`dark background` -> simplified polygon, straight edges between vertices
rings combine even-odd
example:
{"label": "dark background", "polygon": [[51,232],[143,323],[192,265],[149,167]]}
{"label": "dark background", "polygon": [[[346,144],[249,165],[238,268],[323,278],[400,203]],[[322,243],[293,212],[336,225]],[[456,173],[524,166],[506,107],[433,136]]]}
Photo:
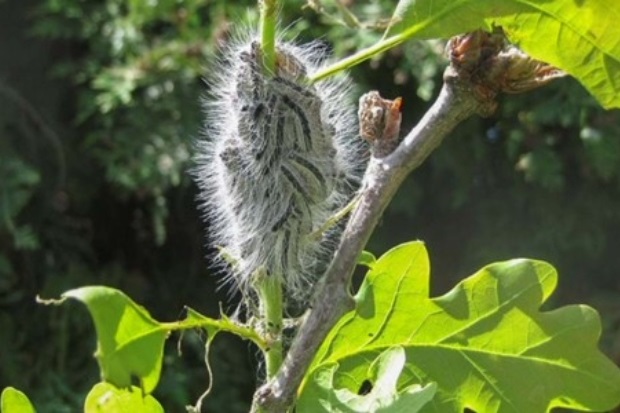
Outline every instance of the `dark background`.
{"label": "dark background", "polygon": [[[0,0],[0,388],[11,385],[29,394],[40,412],[80,412],[85,395],[98,378],[93,327],[84,308],[76,304],[54,307],[37,306],[34,296],[56,297],[63,291],[83,285],[102,284],[119,287],[163,322],[178,319],[185,304],[216,318],[220,301],[229,309],[235,300],[218,288],[218,276],[209,272],[205,235],[208,229],[197,209],[196,188],[189,175],[195,143],[201,133],[200,97],[208,90],[201,78],[212,68],[215,45],[228,37],[231,27],[256,23],[256,5],[250,1],[162,0],[151,6],[147,0]],[[572,303],[592,304],[603,316],[602,348],[615,360],[620,362],[620,247],[620,111],[603,111],[575,80],[567,78],[525,95],[501,97],[498,113],[487,119],[475,118],[464,123],[401,188],[367,248],[377,255],[404,241],[424,239],[431,255],[434,294],[440,294],[485,264],[514,257],[546,259],[558,268],[561,282],[548,307]],[[410,42],[352,70],[358,94],[377,88],[386,97],[403,96],[405,103],[403,132],[409,130],[438,92],[445,61],[442,42]],[[216,384],[205,406],[209,411],[246,412],[258,375],[258,351],[236,338],[219,336],[211,350]],[[182,358],[174,350],[176,339],[169,340],[163,378],[155,395],[169,411],[184,411],[182,406],[194,402],[208,383],[202,359],[203,336],[187,334]],[[380,39],[381,30],[344,27],[292,0],[282,8],[282,22],[300,42],[320,38],[339,58]],[[369,26],[390,15],[391,0],[377,3],[348,1],[351,10]]]}

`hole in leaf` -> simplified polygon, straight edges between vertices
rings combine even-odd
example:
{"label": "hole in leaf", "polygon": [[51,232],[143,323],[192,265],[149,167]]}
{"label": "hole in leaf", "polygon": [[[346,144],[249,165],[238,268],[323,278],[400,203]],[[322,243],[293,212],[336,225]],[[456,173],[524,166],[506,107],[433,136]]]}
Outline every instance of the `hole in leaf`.
{"label": "hole in leaf", "polygon": [[140,389],[142,389],[142,382],[141,378],[137,375],[136,374],[132,374],[131,377],[131,386],[134,386]]}
{"label": "hole in leaf", "polygon": [[365,395],[369,394],[372,390],[373,386],[372,382],[369,380],[364,380],[361,385],[357,393],[359,395]]}

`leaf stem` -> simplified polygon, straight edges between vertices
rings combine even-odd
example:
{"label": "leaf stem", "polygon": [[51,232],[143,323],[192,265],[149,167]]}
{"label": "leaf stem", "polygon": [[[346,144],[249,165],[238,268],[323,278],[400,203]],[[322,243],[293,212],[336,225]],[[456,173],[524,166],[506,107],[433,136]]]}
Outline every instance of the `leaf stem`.
{"label": "leaf stem", "polygon": [[[252,328],[242,324],[237,323],[225,317],[218,319],[209,318],[195,313],[198,318],[190,320],[184,320],[176,322],[159,323],[163,330],[172,331],[185,330],[198,328],[207,329],[212,329],[218,331],[224,331],[238,336],[244,339],[250,340],[254,343],[263,351],[269,348],[269,343],[259,334]],[[194,312],[190,308],[189,311]]]}
{"label": "leaf stem", "polygon": [[[282,335],[283,315],[282,278],[263,272],[258,274],[255,287],[260,301],[260,311],[263,324],[264,336],[267,342],[267,346],[261,349],[264,354],[268,379],[272,378],[277,372],[283,360]],[[266,74],[276,74],[276,66],[277,56],[275,44],[277,21],[277,0],[259,0],[260,10],[260,26],[263,67]]]}
{"label": "leaf stem", "polygon": [[276,72],[276,55],[275,42],[277,22],[277,0],[259,0],[260,14],[260,22],[261,44],[263,59],[263,65],[265,72],[271,74]]}
{"label": "leaf stem", "polygon": [[341,71],[346,70],[364,61],[369,59],[378,54],[386,51],[412,38],[430,26],[432,22],[428,21],[423,21],[404,30],[398,34],[383,39],[374,45],[362,50],[327,67],[317,72],[308,78],[311,82],[315,82],[331,76]]}
{"label": "leaf stem", "polygon": [[348,69],[364,61],[369,59],[378,54],[388,50],[407,40],[407,37],[402,34],[399,34],[383,40],[372,46],[362,50],[327,67],[308,77],[311,82],[315,82],[331,76],[337,73]]}
{"label": "leaf stem", "polygon": [[283,317],[283,306],[282,285],[281,278],[263,272],[257,276],[256,287],[259,296],[260,304],[260,313],[264,327],[264,331],[263,335],[266,339],[267,343],[267,347],[262,349],[265,358],[267,375],[268,379],[272,378],[278,371],[282,363],[283,357],[282,337]]}

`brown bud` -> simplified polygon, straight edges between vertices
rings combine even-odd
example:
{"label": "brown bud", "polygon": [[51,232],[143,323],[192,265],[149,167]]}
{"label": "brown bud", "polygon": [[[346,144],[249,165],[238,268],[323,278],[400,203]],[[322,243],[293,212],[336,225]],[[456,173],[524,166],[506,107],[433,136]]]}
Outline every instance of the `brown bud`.
{"label": "brown bud", "polygon": [[360,97],[358,114],[360,125],[360,136],[371,144],[374,157],[383,157],[388,155],[398,146],[401,121],[402,98],[399,97],[394,100],[390,100],[382,98],[377,91],[372,91]]}

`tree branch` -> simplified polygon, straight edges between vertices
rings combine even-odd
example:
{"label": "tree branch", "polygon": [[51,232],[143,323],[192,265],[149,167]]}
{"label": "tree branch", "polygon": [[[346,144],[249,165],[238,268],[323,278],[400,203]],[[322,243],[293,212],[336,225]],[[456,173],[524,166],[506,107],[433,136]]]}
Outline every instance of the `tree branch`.
{"label": "tree branch", "polygon": [[[474,114],[486,116],[494,112],[496,105],[495,97],[500,93],[518,93],[536,88],[564,75],[561,71],[533,59],[506,43],[502,32],[498,29],[491,33],[477,31],[452,38],[448,46],[451,63],[444,74],[444,84],[438,98],[420,121],[394,150],[393,136],[400,123],[400,114],[393,111],[400,108],[400,100],[374,99],[380,106],[371,108],[374,112],[365,111],[364,106],[373,102],[372,98],[363,101],[360,119],[372,123],[363,125],[362,135],[371,139],[374,153],[364,177],[358,205],[353,212],[343,233],[340,244],[315,296],[312,308],[307,314],[277,375],[255,392],[254,407],[273,413],[286,412],[293,405],[297,391],[318,349],[331,329],[340,318],[355,305],[349,291],[350,280],[358,258],[385,209],[408,174],[421,165],[449,133],[463,121]],[[393,112],[380,111],[387,108]]]}
{"label": "tree branch", "polygon": [[267,411],[277,413],[286,411],[292,405],[298,388],[316,352],[330,330],[345,313],[353,308],[354,303],[349,291],[350,280],[358,258],[385,209],[408,174],[419,166],[439,145],[447,134],[468,117],[477,113],[488,113],[490,103],[479,99],[478,95],[472,92],[472,86],[468,81],[464,82],[450,66],[444,76],[444,85],[438,98],[422,119],[407,135],[394,152],[383,158],[372,157],[364,178],[360,200],[343,233],[341,242],[314,300],[312,308],[305,318],[278,374],[269,382],[256,391],[254,403]]}

